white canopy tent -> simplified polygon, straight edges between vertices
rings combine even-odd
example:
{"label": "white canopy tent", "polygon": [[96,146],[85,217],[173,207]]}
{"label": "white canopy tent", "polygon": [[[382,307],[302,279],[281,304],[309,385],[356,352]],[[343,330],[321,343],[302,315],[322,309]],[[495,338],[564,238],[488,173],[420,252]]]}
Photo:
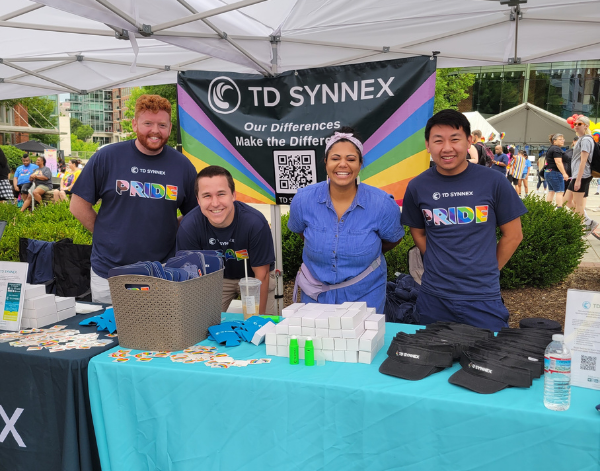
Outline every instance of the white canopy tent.
{"label": "white canopy tent", "polygon": [[475,111],[476,112],[465,112],[463,113],[470,123],[471,131],[478,130],[482,131],[482,136],[487,143],[489,136],[493,134],[492,141],[496,140],[500,140],[500,134],[479,112]]}
{"label": "white canopy tent", "polygon": [[565,142],[568,146],[575,136],[575,133],[565,119],[559,117],[543,109],[529,103],[524,103],[503,112],[487,120],[490,124],[506,133],[505,142],[520,145],[542,145],[549,146],[549,134],[562,133],[565,138]]}
{"label": "white canopy tent", "polygon": [[83,93],[99,89],[176,82],[176,71],[197,69],[274,75],[284,71],[323,66],[385,60],[418,55],[437,55],[440,67],[594,59],[600,58],[600,39],[596,41],[600,12],[597,0],[404,0],[401,4],[395,0],[40,0],[11,0],[0,2],[0,99],[70,92]]}

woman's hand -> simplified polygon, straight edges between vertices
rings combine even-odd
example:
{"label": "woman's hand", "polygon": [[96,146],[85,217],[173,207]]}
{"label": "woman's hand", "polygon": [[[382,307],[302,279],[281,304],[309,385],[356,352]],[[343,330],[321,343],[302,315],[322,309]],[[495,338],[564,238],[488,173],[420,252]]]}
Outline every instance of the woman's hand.
{"label": "woman's hand", "polygon": [[574,187],[575,192],[578,192],[581,186],[581,180],[582,179],[578,178],[575,180]]}

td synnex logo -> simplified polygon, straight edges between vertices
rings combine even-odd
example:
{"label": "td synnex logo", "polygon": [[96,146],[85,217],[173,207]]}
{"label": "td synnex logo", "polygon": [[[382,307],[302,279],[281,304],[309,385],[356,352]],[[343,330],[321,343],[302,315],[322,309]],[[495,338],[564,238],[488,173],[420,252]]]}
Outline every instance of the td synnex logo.
{"label": "td synnex logo", "polygon": [[[394,96],[390,86],[395,77],[389,77],[384,79],[380,78],[329,84],[318,84],[290,87],[288,105],[295,106],[336,103],[342,103],[348,101],[360,101]],[[208,93],[209,106],[216,112],[222,114],[228,114],[234,112],[240,106],[241,98],[240,90],[233,80],[224,76],[213,79],[209,86]],[[247,87],[248,101],[251,97],[253,107],[274,107],[287,100],[282,96],[282,91],[288,88],[262,87],[251,87]]]}
{"label": "td synnex logo", "polygon": [[227,77],[223,76],[213,79],[209,86],[208,93],[209,106],[216,112],[222,114],[229,114],[237,110],[241,102],[241,96],[240,91],[234,81]]}

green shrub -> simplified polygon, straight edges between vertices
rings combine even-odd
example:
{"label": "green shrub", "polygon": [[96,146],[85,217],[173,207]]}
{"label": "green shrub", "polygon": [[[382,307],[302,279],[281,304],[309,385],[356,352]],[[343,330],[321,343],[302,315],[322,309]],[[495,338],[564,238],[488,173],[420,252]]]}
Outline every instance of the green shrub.
{"label": "green shrub", "polygon": [[396,272],[407,274],[409,273],[408,264],[408,252],[414,245],[414,241],[407,226],[404,226],[405,234],[399,245],[398,245],[391,250],[385,253],[385,256],[387,264],[387,277],[388,281],[392,281],[396,279]]}
{"label": "green shrub", "polygon": [[303,245],[304,241],[298,234],[294,233],[288,229],[287,225],[289,218],[289,214],[281,215],[282,251],[284,281],[294,280],[302,262]]}
{"label": "green shrub", "polygon": [[507,264],[501,271],[500,282],[502,289],[528,286],[544,288],[565,280],[578,266],[587,248],[587,242],[581,238],[585,233],[580,215],[566,209],[559,209],[536,196],[532,195],[522,199],[529,212],[521,217],[523,232],[523,240]]}
{"label": "green shrub", "polygon": [[19,208],[12,204],[4,203],[0,204],[0,219],[8,222],[0,243],[0,261],[19,261],[19,241],[20,237],[49,241],[56,241],[66,238],[71,238],[76,244],[92,244],[92,234],[83,227],[80,222],[73,217],[69,210],[69,201],[56,204],[49,204],[45,206],[37,206],[33,212],[21,213]]}
{"label": "green shrub", "polygon": [[25,152],[11,145],[0,145],[0,149],[4,152],[8,162],[9,168],[16,168],[22,164],[22,159],[21,161],[22,156]]}

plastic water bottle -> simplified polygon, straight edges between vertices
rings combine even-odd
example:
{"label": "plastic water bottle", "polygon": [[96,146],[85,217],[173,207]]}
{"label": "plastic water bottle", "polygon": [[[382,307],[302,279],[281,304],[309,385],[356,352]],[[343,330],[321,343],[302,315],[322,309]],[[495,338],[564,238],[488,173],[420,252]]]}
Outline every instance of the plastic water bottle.
{"label": "plastic water bottle", "polygon": [[558,411],[563,411],[568,409],[570,405],[571,356],[570,351],[564,343],[564,336],[561,334],[553,334],[552,341],[545,350],[544,361],[544,404],[547,409]]}

